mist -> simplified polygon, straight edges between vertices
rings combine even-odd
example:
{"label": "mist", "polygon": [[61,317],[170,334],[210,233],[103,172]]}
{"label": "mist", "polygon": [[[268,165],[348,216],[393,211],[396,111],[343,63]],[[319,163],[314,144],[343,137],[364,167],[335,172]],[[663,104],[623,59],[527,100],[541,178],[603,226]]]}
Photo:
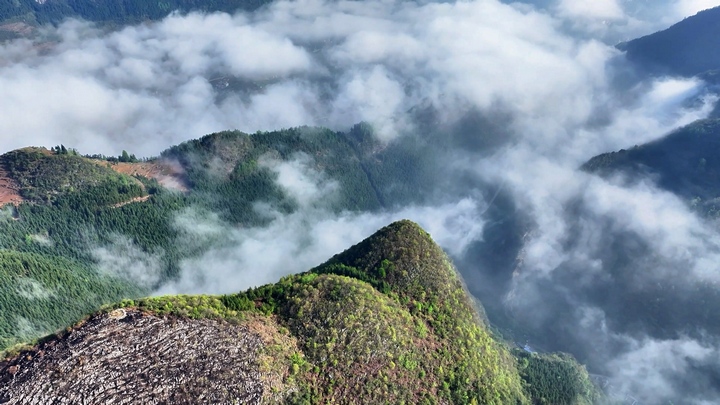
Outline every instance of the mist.
{"label": "mist", "polygon": [[[665,77],[650,79],[629,75],[623,55],[612,46],[618,41],[648,34],[715,3],[705,1],[641,2],[616,0],[587,3],[549,0],[506,4],[493,0],[440,3],[421,2],[300,0],[276,2],[254,13],[172,15],[161,21],[108,32],[78,20],[47,28],[35,39],[13,41],[0,46],[0,86],[6,101],[0,113],[0,149],[62,144],[86,153],[156,155],[169,146],[215,131],[235,129],[251,133],[303,125],[326,126],[342,132],[361,120],[371,123],[379,140],[388,144],[425,138],[443,167],[438,196],[375,212],[335,212],[326,206],[340,185],[311,167],[309,156],[297,155],[285,162],[267,158],[260,163],[277,174],[278,185],[298,203],[290,215],[260,203],[253,208],[269,219],[267,227],[235,228],[223,222],[218,214],[190,208],[172,219],[180,236],[177,243],[191,250],[206,246],[202,254],[182,262],[180,276],[154,293],[227,293],[276,281],[279,277],[312,268],[396,219],[408,218],[421,224],[455,260],[468,285],[489,310],[490,319],[508,328],[517,327],[537,348],[571,352],[610,383],[612,396],[631,396],[649,404],[667,401],[706,405],[718,397],[718,316],[711,313],[718,299],[720,236],[715,223],[699,217],[679,197],[657,188],[652,179],[601,178],[578,170],[580,165],[597,154],[649,142],[709,114],[718,99],[697,79]],[[162,252],[143,253],[120,235],[113,244],[95,249],[93,255],[106,271],[150,285],[157,282]]]}

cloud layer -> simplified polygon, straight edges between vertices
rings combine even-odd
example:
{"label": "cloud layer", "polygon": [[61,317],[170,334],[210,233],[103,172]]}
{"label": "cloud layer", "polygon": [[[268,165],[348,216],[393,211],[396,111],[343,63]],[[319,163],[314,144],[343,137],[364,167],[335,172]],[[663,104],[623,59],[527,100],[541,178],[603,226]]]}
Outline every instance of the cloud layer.
{"label": "cloud layer", "polygon": [[472,107],[506,106],[530,119],[552,116],[560,127],[586,121],[607,86],[606,62],[617,54],[612,48],[591,39],[574,40],[561,27],[564,20],[580,21],[574,15],[617,14],[618,2],[597,2],[592,6],[559,4],[559,18],[538,9],[486,0],[455,3],[399,3],[378,1],[362,4],[346,1],[327,4],[320,0],[304,0],[297,2],[278,2],[254,14],[173,15],[158,23],[130,27],[106,34],[85,23],[69,21],[56,30],[50,29],[34,41],[20,40],[0,45],[0,80],[5,102],[0,115],[0,137],[3,151],[32,144],[51,146],[62,143],[79,148],[81,152],[115,154],[126,148],[138,155],[155,155],[167,146],[214,131],[235,128],[250,132],[302,125],[325,125],[340,129],[362,120],[372,121],[387,139],[413,126],[404,113],[421,103],[431,103],[447,114]]}

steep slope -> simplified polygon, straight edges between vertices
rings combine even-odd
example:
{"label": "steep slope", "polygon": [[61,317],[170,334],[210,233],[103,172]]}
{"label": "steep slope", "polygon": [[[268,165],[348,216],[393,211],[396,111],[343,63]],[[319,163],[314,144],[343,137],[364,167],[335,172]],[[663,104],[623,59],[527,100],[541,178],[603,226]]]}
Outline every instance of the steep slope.
{"label": "steep slope", "polygon": [[[409,221],[400,221],[388,226],[300,278],[309,284],[296,291],[288,301],[284,291],[278,295],[276,290],[263,302],[284,318],[301,343],[309,362],[316,363],[329,361],[331,365],[319,373],[311,372],[304,395],[319,403],[341,401],[349,395],[363,403],[374,403],[378,401],[417,403],[434,398],[443,398],[454,403],[484,403],[491,404],[524,403],[524,396],[513,358],[505,347],[494,341],[482,323],[457,273],[445,254],[420,227]],[[236,295],[236,303],[255,299],[252,293]],[[388,374],[404,382],[401,387],[385,378]],[[357,336],[359,330],[367,331],[368,335]],[[366,376],[358,382],[357,372]],[[333,376],[347,376],[339,382]],[[356,303],[346,309],[347,303]]]}
{"label": "steep slope", "polygon": [[667,74],[687,76],[694,76],[707,71],[720,69],[720,6],[715,8],[699,12],[695,16],[689,17],[665,30],[627,42],[619,44],[618,48],[627,52],[628,59],[636,63],[643,69],[656,74]]}
{"label": "steep slope", "polygon": [[[7,358],[0,365],[0,402],[11,404],[42,402],[50,398],[90,398],[100,402],[145,403],[234,403],[456,403],[512,404],[541,403],[541,398],[528,396],[518,371],[516,360],[505,345],[495,340],[481,321],[450,261],[422,229],[407,220],[393,224],[308,273],[283,278],[279,283],[220,297],[195,296],[172,296],[121,302],[94,315],[71,328]],[[558,404],[588,403],[562,397],[565,385],[587,377],[580,373],[551,387],[561,399]],[[536,362],[545,363],[547,358],[538,355]]]}
{"label": "steep slope", "polygon": [[[79,314],[86,313],[109,301],[122,299],[128,295],[139,295],[143,291],[126,280],[115,277],[104,276],[77,261],[46,254],[22,252],[16,252],[0,249],[0,318],[0,350],[24,340],[30,340],[52,332],[62,325],[67,325],[76,320]],[[103,295],[95,294],[102,290]]]}
{"label": "steep slope", "polygon": [[305,170],[312,181],[324,180],[335,182],[339,187],[333,198],[325,208],[336,210],[372,210],[422,200],[424,191],[431,191],[433,182],[441,172],[427,150],[418,150],[415,140],[405,140],[384,144],[378,142],[370,125],[358,124],[345,133],[317,127],[300,127],[277,131],[248,134],[237,131],[215,133],[171,147],[162,153],[161,157],[179,162],[186,173],[191,188],[199,194],[212,194],[216,199],[213,209],[227,214],[226,219],[235,222],[253,221],[247,215],[251,204],[260,198],[282,209],[293,210],[296,203],[273,183],[279,163],[293,163]]}
{"label": "steep slope", "polygon": [[36,203],[56,203],[60,196],[89,203],[94,206],[117,204],[145,194],[142,184],[136,179],[116,172],[109,168],[79,155],[73,151],[56,152],[41,148],[25,148],[6,153],[0,157],[0,164],[11,179],[18,183],[18,191],[25,201]]}
{"label": "steep slope", "polygon": [[714,215],[717,211],[720,194],[720,131],[720,119],[709,119],[698,121],[679,129],[656,141],[629,149],[599,155],[591,159],[581,167],[585,170],[605,175],[621,173],[633,180],[650,177],[661,187],[681,196],[705,213]]}

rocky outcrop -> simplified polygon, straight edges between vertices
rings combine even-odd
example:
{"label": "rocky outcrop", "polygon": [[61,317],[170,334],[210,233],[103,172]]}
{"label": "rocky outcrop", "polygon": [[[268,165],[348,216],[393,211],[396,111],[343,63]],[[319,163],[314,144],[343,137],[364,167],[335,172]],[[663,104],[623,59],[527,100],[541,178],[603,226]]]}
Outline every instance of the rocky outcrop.
{"label": "rocky outcrop", "polygon": [[203,404],[260,403],[264,391],[258,364],[258,353],[263,345],[262,338],[245,327],[219,320],[153,316],[133,309],[118,309],[109,313],[97,315],[66,333],[0,363],[0,404],[100,404],[104,403],[125,404]]}

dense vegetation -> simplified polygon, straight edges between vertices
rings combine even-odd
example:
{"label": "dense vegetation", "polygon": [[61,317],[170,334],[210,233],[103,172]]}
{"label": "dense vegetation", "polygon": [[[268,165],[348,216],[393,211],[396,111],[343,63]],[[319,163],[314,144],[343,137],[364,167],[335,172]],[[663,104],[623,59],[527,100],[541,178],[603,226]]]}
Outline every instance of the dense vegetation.
{"label": "dense vegetation", "polygon": [[53,152],[40,148],[28,148],[16,150],[0,156],[0,163],[7,171],[11,178],[19,184],[20,193],[25,200],[35,203],[58,203],[58,197],[63,196],[62,203],[76,209],[116,204],[145,194],[142,185],[138,180],[115,172],[108,165],[104,166],[82,157],[73,151],[69,152],[63,147]]}
{"label": "dense vegetation", "polygon": [[720,53],[718,46],[718,38],[720,38],[720,26],[717,22],[720,17],[720,6],[699,13],[680,22],[665,30],[618,45],[619,49],[626,51],[628,59],[636,63],[643,69],[654,73],[693,76],[709,71],[720,69]]}
{"label": "dense vegetation", "polygon": [[445,255],[421,228],[408,221],[401,221],[384,228],[366,240],[309,272],[286,277],[277,283],[222,297],[198,296],[170,296],[124,301],[107,309],[134,307],[160,315],[173,315],[194,318],[222,318],[234,323],[242,323],[263,314],[278,323],[277,331],[287,330],[297,345],[299,352],[280,351],[278,347],[267,348],[280,360],[266,364],[276,373],[288,375],[286,385],[295,387],[285,403],[436,403],[446,401],[457,404],[479,403],[488,404],[589,404],[597,395],[583,368],[568,356],[518,354],[519,363],[506,346],[494,339],[478,315],[457,274]]}
{"label": "dense vegetation", "polygon": [[[175,146],[162,153],[161,157],[179,161],[186,169],[188,181],[198,198],[192,202],[207,205],[210,210],[223,213],[226,220],[247,225],[256,224],[263,221],[252,208],[253,203],[263,200],[283,212],[290,212],[297,208],[297,202],[283,192],[276,183],[276,174],[269,168],[273,161],[289,161],[295,159],[306,159],[309,167],[323,177],[339,182],[341,186],[331,208],[357,210],[377,209],[380,205],[367,174],[363,170],[358,155],[345,135],[324,129],[308,128],[297,128],[287,130],[249,135],[238,132],[226,132],[214,134]],[[212,201],[207,200],[206,195],[213,195]]]}
{"label": "dense vegetation", "polygon": [[530,353],[523,350],[515,349],[514,353],[518,359],[518,369],[525,384],[526,390],[535,405],[590,405],[602,400],[596,388],[592,383],[585,368],[576,362],[574,358],[566,354],[548,354]]}
{"label": "dense vegetation", "polygon": [[[270,132],[260,132],[250,135],[235,131],[216,133],[172,147],[162,153],[161,158],[179,161],[185,169],[190,184],[198,198],[194,203],[211,204],[207,208],[224,213],[224,219],[235,223],[252,224],[261,221],[250,208],[254,201],[265,201],[285,212],[293,211],[298,203],[277,187],[271,168],[273,162],[301,161],[315,176],[316,181],[335,182],[339,187],[323,208],[337,211],[346,210],[370,211],[420,200],[419,191],[430,190],[436,165],[429,157],[419,152],[413,142],[398,142],[383,146],[374,138],[371,126],[365,123],[354,126],[348,133],[337,132],[322,128],[302,127]],[[214,196],[211,202],[206,198],[207,194]]]}
{"label": "dense vegetation", "polygon": [[[288,367],[293,394],[286,399],[293,403],[316,403],[358,397],[364,402],[435,403],[440,399],[456,403],[539,403],[534,386],[533,372],[518,372],[517,361],[506,346],[492,336],[448,258],[417,225],[406,221],[397,223],[307,273],[284,278],[279,283],[221,297],[167,297],[133,300],[176,276],[181,260],[201,254],[213,243],[188,242],[173,221],[188,209],[217,212],[229,225],[256,226],[269,220],[254,208],[259,201],[282,212],[292,212],[304,204],[278,183],[277,165],[295,162],[315,181],[333,185],[332,197],[311,203],[326,210],[372,210],[422,199],[420,191],[430,188],[433,165],[411,144],[378,145],[369,126],[360,124],[346,134],[310,127],[250,135],[232,131],[214,134],[170,148],[158,159],[179,162],[192,191],[186,194],[165,190],[156,180],[117,174],[103,157],[89,159],[63,147],[48,150],[33,148],[11,152],[0,157],[1,168],[17,183],[27,202],[0,210],[0,257],[7,273],[0,288],[0,349],[33,339],[69,324],[98,305],[126,298],[120,306],[136,306],[155,313],[180,315],[192,318],[220,317],[238,323],[264,315],[298,342],[298,352],[285,350],[278,344],[265,355],[268,360],[280,356],[282,361],[267,360],[265,367]],[[123,274],[109,273],[97,256],[98,248],[120,256],[131,253],[111,250],[117,244],[157,259],[157,277],[147,284]],[[586,385],[581,373],[542,388],[557,393],[576,392],[565,384]],[[584,403],[584,392],[566,403]],[[401,188],[390,185],[392,178],[404,179]],[[146,200],[124,205],[136,196],[147,196]]]}
{"label": "dense vegetation", "polygon": [[720,132],[720,119],[707,119],[698,121],[679,129],[656,141],[624,150],[604,154],[594,157],[581,167],[585,170],[607,176],[621,173],[632,181],[648,178],[654,179],[659,186],[682,197],[701,212],[716,217],[720,211],[716,200],[720,195],[720,159],[720,141],[717,136]]}
{"label": "dense vegetation", "polygon": [[[118,300],[130,294],[134,295],[140,293],[136,287],[124,280],[101,275],[81,263],[59,257],[33,253],[23,253],[10,251],[3,249],[0,253],[0,338],[0,348],[6,348],[21,341],[27,341],[55,331],[59,325],[69,325],[78,318],[78,314],[87,313],[110,300]],[[102,291],[102,297],[96,294]]]}
{"label": "dense vegetation", "polygon": [[[228,225],[259,226],[270,219],[255,207],[258,202],[284,213],[297,210],[299,202],[278,184],[273,165],[296,161],[318,181],[334,185],[332,195],[312,203],[326,210],[377,210],[386,205],[417,199],[418,189],[428,188],[427,178],[418,167],[423,162],[416,158],[402,164],[394,157],[413,147],[399,143],[380,150],[368,125],[360,124],[345,134],[317,128],[300,128],[250,135],[238,132],[225,132],[214,134],[170,148],[159,159],[180,162],[191,188],[189,193],[169,192],[153,179],[123,175],[112,170],[114,164],[102,156],[85,157],[63,146],[47,149],[27,148],[0,155],[0,169],[16,182],[26,202],[16,207],[9,205],[0,209],[0,250],[63,258],[93,269],[104,267],[97,255],[99,249],[108,249],[111,254],[120,255],[138,254],[154,260],[150,283],[130,279],[124,296],[133,297],[148,293],[158,285],[176,276],[183,259],[200,255],[218,241],[196,240],[177,227],[176,218],[188,212],[216,212]],[[31,322],[46,325],[42,333],[64,326],[68,322],[46,312],[37,312]],[[115,289],[103,290],[105,284],[92,284],[93,303],[114,301],[121,295]],[[28,338],[3,328],[0,337],[4,342],[15,342]],[[385,175],[407,179],[402,187],[391,187]],[[7,324],[15,322],[9,311],[0,311],[0,319]],[[69,317],[78,317],[88,309],[70,309]],[[117,160],[133,160],[130,153],[122,153]],[[125,204],[140,196],[146,196],[146,200]],[[430,171],[432,164],[423,165]],[[75,283],[74,278],[63,282]]]}

